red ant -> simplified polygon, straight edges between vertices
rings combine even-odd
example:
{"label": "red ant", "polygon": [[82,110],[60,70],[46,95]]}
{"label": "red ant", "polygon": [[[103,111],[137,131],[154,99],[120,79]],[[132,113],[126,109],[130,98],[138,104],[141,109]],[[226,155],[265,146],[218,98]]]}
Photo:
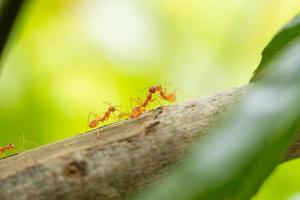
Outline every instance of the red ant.
{"label": "red ant", "polygon": [[8,145],[1,147],[0,145],[0,154],[1,154],[8,150],[14,150],[15,148],[16,147],[12,144],[8,144]]}
{"label": "red ant", "polygon": [[163,89],[161,85],[157,85],[159,86],[152,86],[148,88],[148,92],[147,96],[145,100],[141,105],[142,107],[146,107],[149,103],[153,101],[153,93],[154,95],[157,91],[158,93],[160,98],[167,101],[172,102],[176,101],[176,92],[175,90],[172,92],[168,94],[166,93],[166,89]]}
{"label": "red ant", "polygon": [[[168,94],[166,93],[166,89],[163,89],[161,85],[157,85],[159,86],[152,86],[148,88],[148,93],[145,100],[143,101],[139,98],[136,100],[135,101],[140,105],[133,108],[131,113],[122,113],[122,115],[126,115],[132,118],[135,118],[140,116],[140,115],[146,110],[142,108],[146,108],[149,103],[153,101],[153,96],[157,91],[158,93],[160,98],[167,101],[172,102],[176,101],[176,90]],[[131,100],[131,106],[132,104],[132,98]],[[158,99],[155,100],[159,101]]]}
{"label": "red ant", "polygon": [[103,117],[101,117],[97,114],[92,112],[90,112],[89,116],[89,120],[90,118],[91,113],[95,118],[94,120],[89,121],[88,125],[90,128],[94,128],[98,126],[99,122],[103,122],[108,120],[110,118],[111,114],[115,114],[113,113],[118,110],[116,107],[117,106],[113,106],[106,102],[102,102],[104,103],[109,105],[109,106],[106,112],[104,113]]}

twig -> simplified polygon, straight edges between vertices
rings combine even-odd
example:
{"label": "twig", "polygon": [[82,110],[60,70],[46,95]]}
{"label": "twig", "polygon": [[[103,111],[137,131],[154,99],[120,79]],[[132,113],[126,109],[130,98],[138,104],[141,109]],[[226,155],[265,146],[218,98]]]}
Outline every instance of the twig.
{"label": "twig", "polygon": [[[180,160],[194,141],[204,139],[216,124],[226,109],[237,102],[245,91],[245,87],[227,90],[207,97],[177,105],[165,107],[161,107],[146,113],[139,118],[120,122],[91,131],[60,142],[45,146],[4,159],[0,161],[0,200],[48,200],[55,199],[74,200],[85,199],[120,200],[135,193],[142,187],[156,180],[169,171],[171,166]],[[296,143],[292,144],[284,160],[300,157],[299,137]]]}

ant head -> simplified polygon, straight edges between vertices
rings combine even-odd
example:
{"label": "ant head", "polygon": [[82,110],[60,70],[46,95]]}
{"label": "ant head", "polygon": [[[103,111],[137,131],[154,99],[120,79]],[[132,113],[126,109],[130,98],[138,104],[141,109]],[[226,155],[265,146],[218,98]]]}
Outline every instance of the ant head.
{"label": "ant head", "polygon": [[15,146],[13,144],[9,144],[5,147],[10,150],[15,149]]}
{"label": "ant head", "polygon": [[89,126],[90,128],[94,128],[98,126],[98,120],[93,120],[89,122]]}
{"label": "ant head", "polygon": [[151,93],[155,93],[157,89],[154,85],[153,87],[149,87],[148,91]]}
{"label": "ant head", "polygon": [[107,109],[111,112],[117,111],[115,110],[117,109],[113,106],[111,106]]}

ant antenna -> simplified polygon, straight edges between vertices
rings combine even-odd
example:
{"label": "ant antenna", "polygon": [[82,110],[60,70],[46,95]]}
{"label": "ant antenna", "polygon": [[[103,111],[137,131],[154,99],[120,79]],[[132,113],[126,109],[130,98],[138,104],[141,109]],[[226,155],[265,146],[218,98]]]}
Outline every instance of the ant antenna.
{"label": "ant antenna", "polygon": [[105,104],[111,106],[115,108],[116,108],[116,111],[117,109],[119,112],[119,108],[118,110],[117,108],[127,107],[125,106],[115,106],[110,103],[106,101],[101,101]]}
{"label": "ant antenna", "polygon": [[91,111],[88,115],[87,126],[89,126],[89,124],[92,112]]}
{"label": "ant antenna", "polygon": [[133,101],[139,105],[140,106],[144,103],[142,101],[138,96],[138,99],[131,97],[130,96],[131,109],[133,109],[133,106],[132,101]]}
{"label": "ant antenna", "polygon": [[[171,85],[171,83],[160,83],[162,84],[157,84],[152,86],[153,88],[153,86],[166,85]],[[146,87],[140,91],[140,93],[144,92],[146,90],[150,88],[148,87]],[[151,87],[151,86],[150,85],[150,87]]]}
{"label": "ant antenna", "polygon": [[162,83],[159,85],[166,86],[166,85],[169,86],[171,85],[171,83]]}
{"label": "ant antenna", "polygon": [[190,98],[192,96],[188,94],[182,90],[178,88],[174,88],[176,89],[172,91],[175,92],[173,91],[177,91],[184,95],[185,96]]}
{"label": "ant antenna", "polygon": [[140,91],[138,92],[141,93],[148,89],[150,87],[146,87]]}
{"label": "ant antenna", "polygon": [[36,146],[35,147],[40,145],[38,144],[25,139],[25,135],[26,134],[22,133],[22,142],[20,143],[22,143],[20,148],[15,147],[16,151],[18,152],[22,152],[26,150],[25,145],[26,143],[29,144]]}

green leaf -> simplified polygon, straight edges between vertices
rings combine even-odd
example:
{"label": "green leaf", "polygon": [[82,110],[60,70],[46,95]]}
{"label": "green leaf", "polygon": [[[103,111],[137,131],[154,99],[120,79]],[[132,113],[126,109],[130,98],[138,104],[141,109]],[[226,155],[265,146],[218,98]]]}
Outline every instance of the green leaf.
{"label": "green leaf", "polygon": [[1,71],[2,63],[2,57],[4,49],[6,46],[8,42],[12,30],[16,20],[25,2],[25,0],[0,0],[0,62],[0,69]]}
{"label": "green leaf", "polygon": [[[230,113],[210,137],[204,141],[196,145],[181,166],[174,170],[172,174],[164,179],[160,184],[156,185],[145,193],[139,195],[136,200],[210,200],[222,199],[239,200],[250,199],[257,191],[261,185],[280,161],[288,145],[295,136],[299,127],[300,117],[300,38],[288,43],[280,53],[266,64],[266,68],[273,68],[261,77],[261,81],[251,85],[246,94],[234,111]],[[294,26],[290,22],[288,26]]]}
{"label": "green leaf", "polygon": [[269,43],[262,53],[262,58],[260,63],[257,69],[256,69],[252,78],[250,81],[252,82],[260,79],[260,78],[266,71],[268,65],[267,64],[275,57],[291,42],[297,38],[300,34],[300,14],[298,14],[287,24],[281,29]]}

